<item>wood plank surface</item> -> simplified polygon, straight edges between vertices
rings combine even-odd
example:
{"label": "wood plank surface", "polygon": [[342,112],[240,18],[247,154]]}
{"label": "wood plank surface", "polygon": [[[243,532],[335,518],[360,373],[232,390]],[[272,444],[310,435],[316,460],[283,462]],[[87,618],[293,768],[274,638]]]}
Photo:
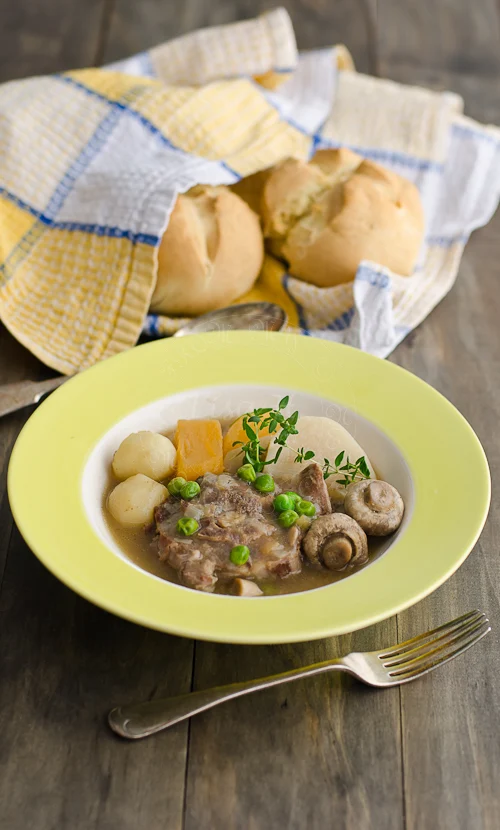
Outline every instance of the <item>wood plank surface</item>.
{"label": "wood plank surface", "polygon": [[149,48],[171,38],[201,27],[226,24],[241,19],[251,18],[278,5],[287,9],[291,17],[299,48],[307,49],[344,43],[351,51],[359,71],[376,73],[373,33],[375,14],[375,0],[336,0],[330,3],[319,0],[285,0],[278,4],[272,0],[235,0],[231,3],[223,2],[204,3],[199,0],[187,0],[183,4],[166,3],[162,0],[142,0],[141,4],[126,0],[116,0],[111,18],[108,45],[104,53],[104,62],[119,59]]}
{"label": "wood plank surface", "polygon": [[[411,684],[401,688],[406,830],[427,830],[438,826],[440,830],[493,830],[499,826],[500,802],[498,771],[500,764],[500,725],[492,713],[500,711],[500,638],[497,624],[500,599],[500,548],[498,536],[500,512],[494,496],[490,515],[478,545],[461,569],[439,590],[398,618],[398,629],[404,639],[477,606],[493,618],[494,630],[481,645],[420,684]],[[396,351],[391,359],[424,378],[456,405],[476,430],[489,457],[494,495],[500,479],[500,448],[497,435],[500,412],[500,340],[498,336],[498,287],[500,276],[500,218],[498,214],[488,226],[475,232],[466,248],[456,286],[430,316]],[[431,4],[385,0],[379,4],[378,55],[383,73],[403,82],[421,83],[437,89],[451,89],[464,97],[465,113],[484,121],[500,124],[498,81],[500,73],[500,34],[498,10],[494,0],[471,4],[464,0]],[[400,38],[404,15],[407,23],[408,38]]]}
{"label": "wood plank surface", "polygon": [[[500,762],[500,725],[492,713],[500,711],[500,640],[497,621],[500,598],[500,548],[498,534],[500,514],[494,497],[489,518],[479,543],[459,571],[435,593],[398,618],[400,637],[404,639],[476,607],[485,611],[493,621],[493,632],[475,649],[422,682],[401,687],[406,830],[424,830],[435,826],[443,830],[493,830],[498,827],[500,804],[498,769]],[[497,430],[500,414],[500,397],[497,380],[500,361],[496,300],[498,290],[500,246],[499,242],[500,220],[498,215],[489,226],[474,234],[468,246],[458,281],[452,292],[415,333],[410,342],[398,348],[393,359],[430,382],[455,404],[475,428],[486,450],[492,473],[494,494],[499,483],[500,459]]]}
{"label": "wood plank surface", "polygon": [[[353,828],[395,830],[403,826],[402,779],[399,717],[399,691],[373,692],[346,677],[332,674],[265,691],[251,698],[243,698],[193,719],[191,726],[186,803],[186,830],[285,828],[292,830],[307,828]],[[356,650],[371,650],[397,641],[395,618],[356,634],[319,642],[277,647],[242,647],[212,644],[197,644],[195,686],[199,688],[223,682],[232,682],[282,671]]]}
{"label": "wood plank surface", "polygon": [[[134,830],[138,827],[180,829],[182,824],[188,724],[172,729],[162,740],[133,744],[117,739],[108,729],[104,718],[111,705],[132,700],[180,694],[191,689],[193,642],[160,634],[126,622],[90,605],[55,579],[33,556],[13,525],[7,499],[5,478],[11,447],[31,409],[0,419],[0,830],[87,830],[91,828]],[[51,373],[4,330],[0,329],[0,382],[47,377]]]}
{"label": "wood plank surface", "polygon": [[465,72],[483,77],[490,77],[499,71],[500,65],[500,22],[496,0],[480,0],[472,3],[467,0],[441,0],[437,3],[419,0],[405,0],[404,4],[396,0],[378,0],[377,11],[377,36],[380,64],[384,75],[395,77],[398,65],[409,65],[418,70],[422,67],[445,70],[458,73]]}
{"label": "wood plank surface", "polygon": [[[33,557],[13,525],[6,494],[6,473],[11,447],[30,410],[0,419],[0,830],[134,830],[138,828],[180,830],[182,824],[188,724],[181,725],[159,740],[136,745],[119,740],[108,729],[104,718],[111,705],[124,701],[185,692],[191,688],[193,642],[142,629],[95,608],[62,585]],[[92,0],[84,4],[68,0],[50,0],[49,4],[24,0],[10,5],[0,33],[0,80],[88,65],[100,59],[110,4]],[[26,378],[40,379],[52,374],[2,328],[0,332],[0,384]]]}
{"label": "wood plank surface", "polygon": [[0,603],[1,656],[0,661],[0,805],[0,830],[90,830],[136,830],[140,828],[181,830],[182,820],[187,724],[181,725],[155,740],[136,743],[119,740],[108,728],[104,717],[112,704],[187,692],[191,683],[192,642],[160,634],[123,621],[89,604],[60,583],[35,559],[15,530],[11,541]]}
{"label": "wood plank surface", "polygon": [[[494,503],[482,538],[462,568],[438,591],[402,615],[353,635],[314,643],[274,647],[241,647],[193,642],[151,632],[118,619],[88,604],[52,577],[30,553],[12,524],[5,488],[7,463],[13,441],[29,412],[0,420],[0,830],[134,830],[145,827],[149,830],[331,830],[496,830],[499,825],[500,709],[498,609],[500,598],[499,507]],[[351,49],[358,68],[406,82],[453,89],[464,96],[469,115],[500,124],[498,89],[500,73],[500,17],[494,0],[406,0],[301,0],[286,1],[301,49],[343,42]],[[419,632],[475,606],[487,611],[494,622],[494,632],[466,656],[422,681],[393,691],[373,692],[341,676],[323,676],[234,701],[144,742],[125,743],[108,732],[103,718],[112,703],[161,696],[276,672],[352,650],[376,648]],[[82,5],[73,0],[18,0],[5,9],[0,36],[0,80],[117,59],[198,27],[249,17],[275,5],[265,0],[166,3],[162,0],[90,0]],[[500,277],[500,217],[474,235],[468,244],[456,286],[425,322],[400,345],[391,359],[427,380],[456,404],[476,429],[487,451],[496,488],[500,474],[500,445],[496,436],[500,419],[498,310],[498,281]],[[0,333],[0,383],[50,374],[1,328]]]}
{"label": "wood plank surface", "polygon": [[102,50],[103,25],[106,24],[109,0],[85,0],[84,4],[72,0],[5,0],[2,4],[0,43],[0,82],[25,76],[43,74],[90,65],[97,61]]}

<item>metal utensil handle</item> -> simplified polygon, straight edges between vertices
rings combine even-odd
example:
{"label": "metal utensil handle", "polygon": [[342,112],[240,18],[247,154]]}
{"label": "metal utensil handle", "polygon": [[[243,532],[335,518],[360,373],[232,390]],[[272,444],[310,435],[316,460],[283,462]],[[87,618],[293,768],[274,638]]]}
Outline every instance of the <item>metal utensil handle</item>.
{"label": "metal utensil handle", "polygon": [[297,679],[331,670],[340,669],[348,670],[342,659],[334,659],[298,669],[246,682],[231,684],[175,697],[151,701],[114,708],[109,714],[108,721],[111,728],[122,737],[137,739],[151,735],[190,717],[234,698]]}
{"label": "metal utensil handle", "polygon": [[64,376],[39,382],[25,381],[0,386],[0,417],[23,408],[32,404],[38,403],[42,396],[55,389],[68,379]]}

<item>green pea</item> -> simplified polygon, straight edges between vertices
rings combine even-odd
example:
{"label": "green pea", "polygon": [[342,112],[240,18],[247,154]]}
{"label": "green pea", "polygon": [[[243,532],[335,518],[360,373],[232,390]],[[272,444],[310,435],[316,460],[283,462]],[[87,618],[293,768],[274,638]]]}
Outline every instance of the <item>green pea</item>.
{"label": "green pea", "polygon": [[274,491],[275,485],[274,481],[271,475],[267,474],[260,474],[256,479],[254,483],[254,487],[260,492],[265,493],[269,493]]}
{"label": "green pea", "polygon": [[286,510],[279,514],[278,519],[279,524],[284,528],[288,528],[295,524],[295,523],[299,517],[297,512],[294,510]]}
{"label": "green pea", "polygon": [[200,493],[200,487],[198,483],[193,481],[187,481],[181,489],[180,492],[181,497],[186,500],[192,499]]}
{"label": "green pea", "polygon": [[250,555],[250,551],[248,547],[244,545],[237,545],[232,548],[230,555],[230,559],[233,564],[239,566],[244,565],[248,560]]}
{"label": "green pea", "polygon": [[193,518],[184,517],[179,519],[176,526],[177,531],[185,536],[189,536],[194,534],[199,528],[199,524],[197,520]]}
{"label": "green pea", "polygon": [[296,503],[301,500],[301,496],[295,492],[293,491],[286,491],[285,494],[287,496],[292,500],[293,504],[294,507]]}
{"label": "green pea", "polygon": [[167,488],[170,494],[176,496],[174,495],[179,495],[182,488],[186,483],[186,479],[179,477],[175,477],[168,483]]}
{"label": "green pea", "polygon": [[296,512],[300,515],[305,515],[309,517],[313,517],[316,513],[316,509],[313,503],[309,501],[305,500],[299,500],[295,505]]}
{"label": "green pea", "polygon": [[294,507],[294,502],[288,495],[284,493],[279,495],[274,498],[273,502],[273,506],[276,512],[280,513],[287,510],[292,510]]}
{"label": "green pea", "polygon": [[254,482],[256,479],[256,473],[254,467],[250,464],[246,464],[237,469],[237,474],[239,478],[247,482]]}

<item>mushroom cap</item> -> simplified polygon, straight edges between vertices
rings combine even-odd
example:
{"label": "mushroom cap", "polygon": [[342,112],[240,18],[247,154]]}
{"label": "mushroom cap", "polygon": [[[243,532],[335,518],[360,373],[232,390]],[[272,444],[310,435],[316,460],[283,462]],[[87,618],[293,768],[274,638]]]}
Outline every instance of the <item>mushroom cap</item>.
{"label": "mushroom cap", "polygon": [[354,519],[343,513],[321,515],[314,520],[303,541],[303,550],[307,557],[313,564],[326,567],[330,570],[340,570],[346,567],[362,564],[368,560],[368,542],[365,532]]}
{"label": "mushroom cap", "polygon": [[357,521],[368,535],[379,536],[385,536],[395,531],[401,523],[404,512],[404,502],[396,488],[384,481],[368,479],[350,484],[347,489],[344,504],[344,508],[347,514]]}

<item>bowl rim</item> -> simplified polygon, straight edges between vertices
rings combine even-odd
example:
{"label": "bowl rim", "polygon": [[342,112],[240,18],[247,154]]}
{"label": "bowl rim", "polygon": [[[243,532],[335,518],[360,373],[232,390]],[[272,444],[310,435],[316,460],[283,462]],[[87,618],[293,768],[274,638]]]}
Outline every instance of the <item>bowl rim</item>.
{"label": "bowl rim", "polygon": [[[473,547],[486,520],[490,498],[490,477],[486,457],[477,436],[462,415],[441,394],[405,369],[345,345],[291,334],[263,332],[215,332],[145,344],[102,362],[65,383],[36,410],[19,435],[8,468],[8,494],[16,524],[32,551],[62,582],[93,603],[134,622],[169,633],[213,641],[248,644],[297,642],[350,632],[392,616],[435,590],[458,568]],[[320,589],[270,598],[271,602],[242,602],[243,598],[176,590],[172,583],[151,580],[146,572],[138,572],[116,556],[99,538],[89,522],[81,497],[81,480],[87,458],[99,439],[116,423],[135,410],[161,397],[200,387],[234,384],[284,385],[340,403],[360,414],[388,435],[406,460],[415,489],[414,512],[404,534],[376,562],[345,579]],[[32,481],[44,481],[43,488],[35,489]],[[442,458],[446,458],[446,479],[442,472]]]}

